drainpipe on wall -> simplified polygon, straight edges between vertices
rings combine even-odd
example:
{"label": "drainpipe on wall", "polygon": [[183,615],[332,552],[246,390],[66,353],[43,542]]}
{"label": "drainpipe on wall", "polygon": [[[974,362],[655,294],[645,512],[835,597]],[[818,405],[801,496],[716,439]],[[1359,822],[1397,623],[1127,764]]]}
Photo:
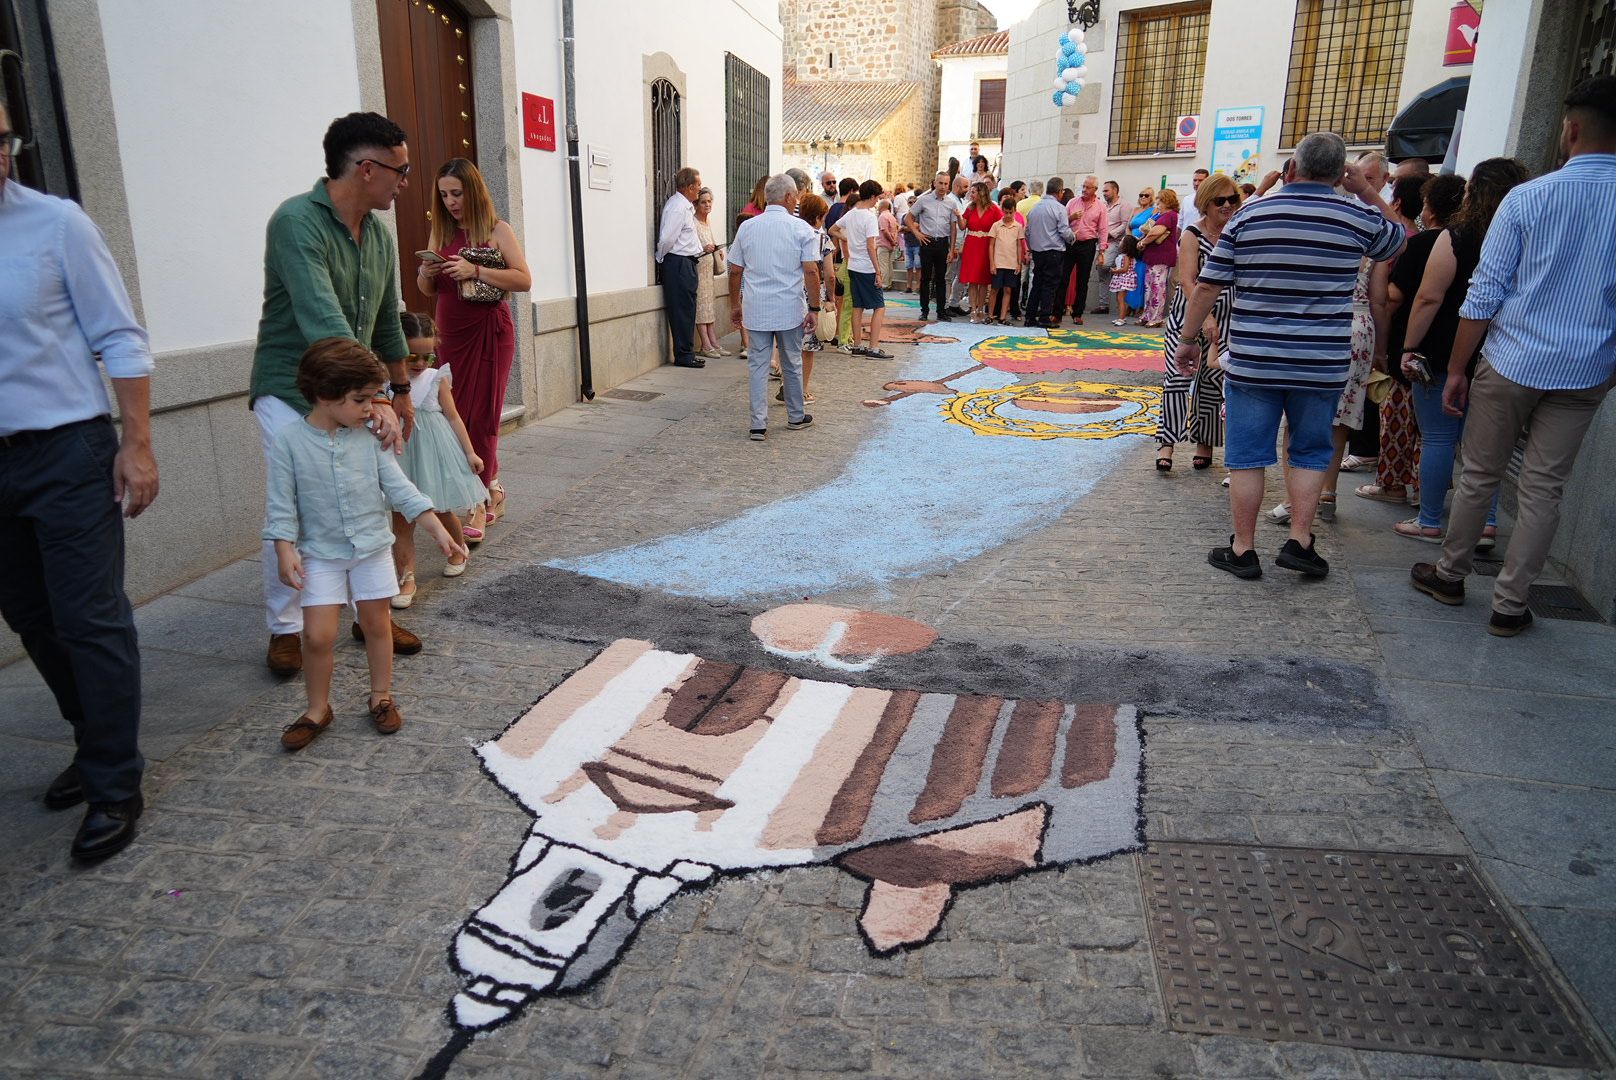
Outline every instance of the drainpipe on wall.
{"label": "drainpipe on wall", "polygon": [[576,114],[576,91],[574,67],[575,44],[573,18],[573,0],[563,0],[564,88],[565,93],[567,149],[576,294],[577,343],[581,385],[580,389],[583,400],[591,401],[596,397],[593,385],[582,205],[579,137]]}

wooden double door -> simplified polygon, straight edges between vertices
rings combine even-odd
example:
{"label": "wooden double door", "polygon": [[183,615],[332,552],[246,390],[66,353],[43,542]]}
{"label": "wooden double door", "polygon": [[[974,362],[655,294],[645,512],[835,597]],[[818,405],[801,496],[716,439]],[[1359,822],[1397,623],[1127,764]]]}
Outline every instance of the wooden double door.
{"label": "wooden double door", "polygon": [[463,157],[476,162],[476,152],[469,20],[460,9],[442,0],[377,0],[387,114],[405,130],[412,164],[410,182],[396,200],[397,233],[406,307],[419,308],[421,297],[411,295],[416,251],[428,247],[436,172],[450,158]]}

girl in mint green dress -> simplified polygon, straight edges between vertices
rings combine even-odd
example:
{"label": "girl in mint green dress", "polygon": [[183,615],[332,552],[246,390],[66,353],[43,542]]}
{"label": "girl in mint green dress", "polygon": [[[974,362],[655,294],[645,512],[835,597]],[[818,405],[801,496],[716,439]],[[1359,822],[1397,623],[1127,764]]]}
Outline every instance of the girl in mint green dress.
{"label": "girl in mint green dress", "polygon": [[[432,503],[434,511],[457,543],[474,544],[481,540],[463,528],[458,515],[487,500],[488,491],[478,476],[483,464],[474,451],[469,433],[455,406],[451,386],[451,370],[447,367],[434,367],[437,335],[430,317],[407,312],[402,316],[410,354],[407,359],[415,416],[414,428],[398,461],[405,474]],[[408,608],[416,594],[414,526],[394,515],[394,561],[400,577],[400,592],[392,601],[394,608]],[[459,576],[467,566],[465,558],[452,557],[442,572],[447,577]]]}

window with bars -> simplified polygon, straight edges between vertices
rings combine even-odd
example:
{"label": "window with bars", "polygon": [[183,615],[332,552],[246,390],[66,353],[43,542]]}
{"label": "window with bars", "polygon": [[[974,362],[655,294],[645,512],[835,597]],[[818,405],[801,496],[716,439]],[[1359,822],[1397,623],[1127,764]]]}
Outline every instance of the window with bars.
{"label": "window with bars", "polygon": [[1334,131],[1350,145],[1373,145],[1385,142],[1386,131],[1397,110],[1410,18],[1411,0],[1298,0],[1291,48],[1280,145],[1291,148],[1312,131]]}
{"label": "window with bars", "polygon": [[[674,193],[673,180],[682,163],[682,109],[681,94],[668,79],[657,79],[651,85],[652,165],[652,219],[651,248],[655,246],[660,233],[662,211],[666,201]],[[655,269],[656,280],[660,282],[661,267]]]}
{"label": "window with bars", "polygon": [[1113,80],[1109,154],[1114,155],[1174,153],[1177,117],[1200,112],[1211,2],[1200,2],[1124,13],[1120,20]]}
{"label": "window with bars", "polygon": [[731,238],[733,238],[734,220],[750,200],[750,195],[757,178],[768,175],[770,164],[769,139],[769,81],[767,77],[732,54],[725,53],[726,87],[726,216],[731,224]]}

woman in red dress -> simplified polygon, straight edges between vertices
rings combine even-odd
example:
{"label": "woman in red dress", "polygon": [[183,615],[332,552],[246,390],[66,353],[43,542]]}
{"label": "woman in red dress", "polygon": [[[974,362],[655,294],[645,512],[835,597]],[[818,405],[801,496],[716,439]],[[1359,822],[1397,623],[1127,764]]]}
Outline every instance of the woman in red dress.
{"label": "woman in red dress", "polygon": [[[462,299],[461,282],[481,281],[507,293],[528,291],[532,276],[511,225],[498,218],[489,192],[477,167],[465,158],[453,158],[437,171],[430,245],[443,261],[422,260],[416,281],[423,295],[435,296],[438,331],[438,367],[453,367],[452,393],[475,450],[484,463],[481,478],[490,491],[489,504],[475,509],[465,534],[474,541],[503,514],[505,494],[498,478],[497,438],[507,383],[514,358],[514,326],[508,301],[484,302]],[[461,256],[463,248],[497,249],[504,268],[489,268]]]}
{"label": "woman in red dress", "polygon": [[959,281],[969,286],[972,309],[970,321],[976,323],[986,320],[985,298],[993,276],[992,243],[988,235],[991,227],[1003,217],[1002,211],[991,201],[989,186],[982,181],[971,185],[972,202],[963,213],[966,235],[961,255]]}

